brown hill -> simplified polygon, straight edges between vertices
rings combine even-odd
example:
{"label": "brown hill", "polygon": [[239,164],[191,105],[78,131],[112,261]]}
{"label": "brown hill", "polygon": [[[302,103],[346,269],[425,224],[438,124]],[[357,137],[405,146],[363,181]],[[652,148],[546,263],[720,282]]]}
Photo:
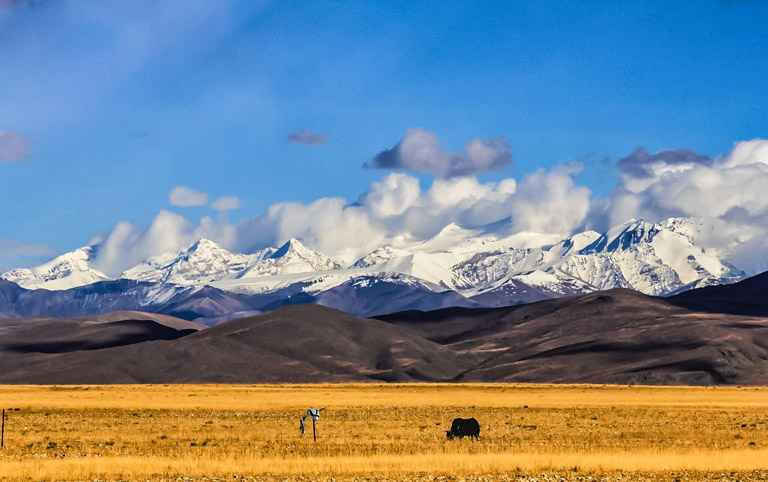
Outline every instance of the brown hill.
{"label": "brown hill", "polygon": [[[0,353],[0,365],[6,367],[0,374],[0,382],[24,383],[136,383],[215,382],[221,383],[358,381],[373,380],[396,381],[421,380],[449,380],[474,364],[478,360],[461,356],[452,350],[420,337],[410,329],[371,319],[363,319],[332,309],[314,305],[297,305],[279,309],[263,315],[236,320],[172,340],[162,339],[109,348],[50,351],[26,349],[5,345]],[[27,341],[27,346],[40,346],[40,341]],[[115,329],[123,328],[113,323]]]}
{"label": "brown hill", "polygon": [[684,292],[668,298],[671,303],[695,311],[768,317],[768,272],[766,272],[733,284],[712,286]]}
{"label": "brown hill", "polygon": [[665,300],[626,290],[614,290],[511,307],[487,309],[451,308],[428,312],[409,311],[367,320],[317,305],[298,305],[281,308],[265,314],[236,320],[199,331],[175,319],[145,317],[122,313],[97,321],[36,319],[0,321],[0,382],[15,383],[232,383],[383,381],[489,381],[684,384],[768,384],[768,319],[732,314],[694,312]]}
{"label": "brown hill", "polygon": [[426,338],[438,342],[463,354],[469,353],[484,358],[481,362],[457,377],[458,381],[570,382],[676,384],[768,384],[768,320],[739,315],[696,313],[674,305],[663,299],[647,296],[631,290],[612,290],[603,292],[512,307],[491,309],[446,309],[428,313],[408,312],[380,317],[385,321],[414,330]]}
{"label": "brown hill", "polygon": [[176,339],[204,328],[205,326],[168,316],[131,311],[121,311],[107,314],[76,318],[62,319],[46,317],[0,319],[0,350],[12,353],[59,353],[82,350],[93,350],[120,346],[161,339]]}

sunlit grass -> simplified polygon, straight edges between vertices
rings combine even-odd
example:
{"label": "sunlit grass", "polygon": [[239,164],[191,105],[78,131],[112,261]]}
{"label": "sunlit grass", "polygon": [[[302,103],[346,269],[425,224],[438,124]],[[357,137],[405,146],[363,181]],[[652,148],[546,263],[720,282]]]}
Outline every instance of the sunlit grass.
{"label": "sunlit grass", "polygon": [[[593,472],[748,471],[768,469],[768,389],[718,388],[506,385],[364,385],[242,386],[128,386],[38,387],[0,386],[0,407],[10,408],[6,429],[6,447],[0,454],[0,480],[71,480],[112,479],[133,480],[180,476],[199,477],[249,475],[296,476],[301,474],[336,475],[373,474],[392,478],[405,474],[484,474],[558,472]],[[444,430],[456,416],[474,416],[482,423],[481,441],[446,441]],[[298,418],[309,406],[326,407],[318,424],[318,442],[298,432]]]}

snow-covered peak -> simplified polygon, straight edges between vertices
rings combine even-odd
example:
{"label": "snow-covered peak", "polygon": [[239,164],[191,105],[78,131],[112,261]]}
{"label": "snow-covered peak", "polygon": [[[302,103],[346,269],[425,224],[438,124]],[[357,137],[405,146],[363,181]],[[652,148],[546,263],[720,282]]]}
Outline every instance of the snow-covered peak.
{"label": "snow-covered peak", "polygon": [[553,245],[548,249],[550,256],[554,255],[559,257],[572,254],[576,254],[599,239],[600,239],[601,235],[595,231],[588,230],[584,232],[576,234],[565,239],[560,242]]}
{"label": "snow-covered peak", "polygon": [[464,228],[454,222],[447,225],[431,238],[418,244],[413,247],[413,251],[426,252],[451,251],[465,251],[471,246],[482,242],[484,238],[480,230]]}
{"label": "snow-covered peak", "polygon": [[64,290],[109,279],[109,277],[97,270],[93,269],[90,265],[97,251],[96,246],[86,246],[57,257],[52,260],[37,267],[29,269],[21,268],[15,269],[0,275],[1,278],[11,281],[25,288],[30,289]]}
{"label": "snow-covered peak", "polygon": [[366,268],[378,265],[395,258],[406,256],[410,254],[408,251],[387,246],[384,246],[377,249],[355,262],[352,267],[355,268]]}
{"label": "snow-covered peak", "polygon": [[270,257],[275,259],[279,258],[297,256],[310,256],[317,254],[305,246],[296,238],[291,238],[278,248]]}
{"label": "snow-covered peak", "polygon": [[245,278],[271,276],[339,270],[343,267],[331,259],[306,247],[297,239],[291,238],[269,256],[251,266],[238,277]]}
{"label": "snow-covered peak", "polygon": [[653,238],[661,229],[658,225],[645,222],[646,221],[632,219],[608,230],[593,242],[581,250],[583,254],[591,254],[603,252],[610,252],[623,251],[641,243],[651,242]]}
{"label": "snow-covered peak", "polygon": [[232,253],[211,240],[201,239],[188,247],[174,254],[169,253],[149,258],[139,265],[124,272],[122,278],[151,282],[163,282],[184,285],[205,283],[236,276],[259,259],[259,255],[247,255]]}
{"label": "snow-covered peak", "polygon": [[660,227],[687,237],[691,243],[695,243],[696,236],[704,224],[703,220],[696,216],[693,216],[689,218],[670,218],[658,224]]}
{"label": "snow-covered peak", "polygon": [[448,288],[453,288],[455,284],[455,275],[451,268],[461,261],[462,257],[449,252],[429,253],[421,253],[417,252],[406,256],[395,257],[373,267],[369,272],[393,276],[391,275],[404,274],[409,275],[437,285],[441,285]]}
{"label": "snow-covered peak", "polygon": [[186,250],[188,252],[203,253],[208,252],[223,251],[227,251],[218,244],[211,240],[205,238],[201,238],[196,242],[189,246]]}

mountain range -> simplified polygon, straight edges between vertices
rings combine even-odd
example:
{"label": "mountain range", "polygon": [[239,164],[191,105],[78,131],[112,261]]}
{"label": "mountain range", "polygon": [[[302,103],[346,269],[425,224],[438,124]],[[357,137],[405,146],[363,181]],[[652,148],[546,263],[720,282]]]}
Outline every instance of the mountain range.
{"label": "mountain range", "polygon": [[446,308],[430,311],[411,310],[365,319],[330,308],[308,304],[281,307],[264,314],[249,316],[206,327],[169,316],[126,311],[75,318],[0,318],[0,383],[250,383],[375,381],[613,383],[627,384],[758,385],[768,384],[768,317],[739,314],[745,304],[752,311],[768,312],[764,294],[768,284],[768,273],[731,285],[697,289],[666,298],[649,296],[629,289],[615,289],[513,306],[493,308]]}
{"label": "mountain range", "polygon": [[201,239],[181,251],[151,257],[112,279],[94,267],[98,265],[99,245],[86,246],[32,269],[15,269],[0,275],[0,315],[76,317],[118,310],[135,310],[167,314],[209,325],[297,303],[313,303],[335,308],[361,317],[412,309],[428,310],[446,307],[499,307],[617,288],[633,289],[649,295],[664,296],[706,286],[733,283],[745,275],[717,254],[697,246],[694,241],[694,219],[673,218],[659,224],[634,219],[601,233],[590,230],[561,239],[557,236],[510,232],[509,223],[502,222],[471,230],[452,223],[432,238],[422,242],[399,242],[378,247],[359,259],[345,262],[311,250],[298,239],[290,239],[281,246],[262,249],[248,254],[233,253],[210,240]]}

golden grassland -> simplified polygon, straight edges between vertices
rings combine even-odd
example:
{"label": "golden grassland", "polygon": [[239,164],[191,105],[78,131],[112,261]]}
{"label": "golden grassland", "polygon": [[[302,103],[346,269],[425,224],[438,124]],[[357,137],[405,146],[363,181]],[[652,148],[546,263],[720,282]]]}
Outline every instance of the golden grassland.
{"label": "golden grassland", "polygon": [[[472,384],[342,385],[0,386],[0,407],[8,409],[5,447],[0,453],[0,480],[155,480],[181,477],[260,480],[311,479],[428,480],[433,477],[496,480],[768,480],[768,388],[714,388]],[[446,440],[445,432],[453,418],[474,416],[481,424],[481,440]],[[318,424],[318,442],[312,442],[310,422],[308,435],[299,436],[298,419],[308,407],[326,407]]]}

